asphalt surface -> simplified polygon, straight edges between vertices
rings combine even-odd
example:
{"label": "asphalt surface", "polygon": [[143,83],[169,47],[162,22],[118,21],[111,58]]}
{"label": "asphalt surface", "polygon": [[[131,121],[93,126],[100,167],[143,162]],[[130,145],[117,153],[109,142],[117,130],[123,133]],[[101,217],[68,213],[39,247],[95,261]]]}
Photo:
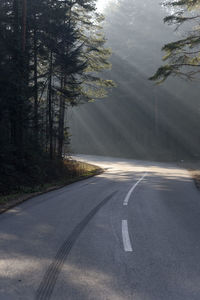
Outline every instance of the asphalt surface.
{"label": "asphalt surface", "polygon": [[174,165],[112,158],[88,156],[79,156],[78,158],[98,165],[106,169],[103,174],[36,197],[14,208],[0,216],[0,300],[7,300],[29,299],[42,300],[53,299],[64,300],[127,300],[200,300],[200,193],[196,188],[187,171],[179,168]]}

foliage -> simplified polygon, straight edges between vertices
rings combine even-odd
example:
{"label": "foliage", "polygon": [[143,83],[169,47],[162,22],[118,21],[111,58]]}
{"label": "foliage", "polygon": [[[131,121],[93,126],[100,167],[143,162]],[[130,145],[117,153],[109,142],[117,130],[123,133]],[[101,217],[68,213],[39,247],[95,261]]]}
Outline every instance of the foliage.
{"label": "foliage", "polygon": [[165,56],[163,57],[163,61],[167,61],[168,63],[160,67],[154,75],[149,80],[154,80],[160,83],[166,80],[170,76],[178,76],[187,79],[192,80],[196,78],[199,79],[200,65],[200,22],[200,10],[199,12],[200,4],[200,0],[178,0],[176,1],[171,1],[163,3],[164,5],[173,9],[173,13],[171,15],[164,17],[164,22],[170,24],[175,24],[177,30],[181,26],[185,25],[187,29],[183,29],[187,31],[186,35],[181,39],[167,44],[163,46],[162,50],[165,52]]}
{"label": "foliage", "polygon": [[7,175],[5,182],[0,182],[0,205],[5,202],[7,202],[16,198],[19,198],[25,194],[28,194],[38,192],[47,191],[50,189],[71,183],[76,181],[84,177],[91,176],[98,174],[102,171],[99,167],[88,164],[87,163],[79,162],[70,159],[58,160],[51,160],[47,157],[43,156],[41,161],[31,161],[32,165],[29,164],[28,168],[25,170],[18,170],[15,174],[12,172],[9,177]]}
{"label": "foliage", "polygon": [[[62,1],[54,0],[1,0],[0,5],[0,175],[3,181],[2,186],[6,183],[7,174],[16,178],[43,157],[48,155],[50,159],[62,158],[64,144],[69,144],[69,137],[65,114],[67,107],[77,105],[82,101],[90,101],[95,98],[106,96],[106,89],[113,86],[113,82],[104,80],[99,74],[103,70],[110,67],[108,60],[111,51],[103,47],[106,41],[102,33],[100,24],[103,20],[102,16],[95,12],[95,0],[66,0]],[[14,179],[10,184],[14,184]]]}

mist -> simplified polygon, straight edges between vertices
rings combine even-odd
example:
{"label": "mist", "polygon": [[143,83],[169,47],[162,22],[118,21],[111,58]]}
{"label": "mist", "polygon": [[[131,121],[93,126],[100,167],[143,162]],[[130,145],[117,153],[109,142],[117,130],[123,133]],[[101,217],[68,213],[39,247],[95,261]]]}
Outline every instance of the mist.
{"label": "mist", "polygon": [[161,48],[165,44],[181,37],[182,31],[175,31],[173,26],[163,25],[163,18],[170,12],[161,6],[159,0],[148,0],[144,2],[139,0],[122,0],[118,1],[110,1],[104,11],[105,18],[104,29],[107,40],[107,47],[112,48],[112,55],[111,59],[112,69],[106,72],[104,76],[115,81],[117,85],[109,94],[107,98],[97,100],[93,103],[89,103],[68,110],[68,121],[71,137],[71,148],[74,153],[81,153],[144,159],[165,160],[176,160],[198,158],[199,154],[200,126],[199,127],[200,109],[198,98],[198,82],[186,82],[174,77],[168,80],[160,86],[156,86],[148,79],[162,63],[162,55]]}

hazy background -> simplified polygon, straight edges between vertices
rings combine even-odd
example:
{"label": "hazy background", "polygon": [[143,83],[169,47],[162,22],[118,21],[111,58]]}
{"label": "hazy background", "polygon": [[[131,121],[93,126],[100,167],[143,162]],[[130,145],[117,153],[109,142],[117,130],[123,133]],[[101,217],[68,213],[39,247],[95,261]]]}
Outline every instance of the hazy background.
{"label": "hazy background", "polygon": [[105,34],[108,40],[107,46],[112,48],[113,54],[111,58],[112,71],[106,72],[105,76],[114,80],[118,86],[110,92],[108,98],[79,106],[68,111],[68,123],[71,135],[71,147],[74,152],[82,153],[147,159],[166,160],[187,159],[199,157],[200,125],[200,111],[198,87],[198,82],[189,83],[176,78],[172,78],[159,87],[147,80],[162,63],[161,47],[166,43],[181,37],[181,32],[174,32],[174,28],[163,24],[163,17],[170,12],[160,6],[160,0],[125,0],[115,1],[111,0],[104,12],[106,19],[104,26]]}

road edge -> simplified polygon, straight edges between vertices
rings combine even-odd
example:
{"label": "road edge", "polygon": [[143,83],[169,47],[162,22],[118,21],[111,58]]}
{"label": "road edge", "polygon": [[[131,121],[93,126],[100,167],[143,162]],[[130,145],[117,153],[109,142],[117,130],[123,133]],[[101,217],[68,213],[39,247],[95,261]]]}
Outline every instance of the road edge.
{"label": "road edge", "polygon": [[70,180],[66,183],[61,185],[49,187],[45,191],[41,191],[28,194],[27,195],[25,194],[19,198],[17,199],[11,200],[9,204],[9,202],[5,204],[5,207],[0,207],[0,215],[17,206],[37,196],[39,196],[53,191],[58,190],[66,186],[71,185],[80,181],[81,181],[100,175],[105,172],[105,170],[97,166],[95,166],[99,168],[92,174],[84,176],[77,177]]}

